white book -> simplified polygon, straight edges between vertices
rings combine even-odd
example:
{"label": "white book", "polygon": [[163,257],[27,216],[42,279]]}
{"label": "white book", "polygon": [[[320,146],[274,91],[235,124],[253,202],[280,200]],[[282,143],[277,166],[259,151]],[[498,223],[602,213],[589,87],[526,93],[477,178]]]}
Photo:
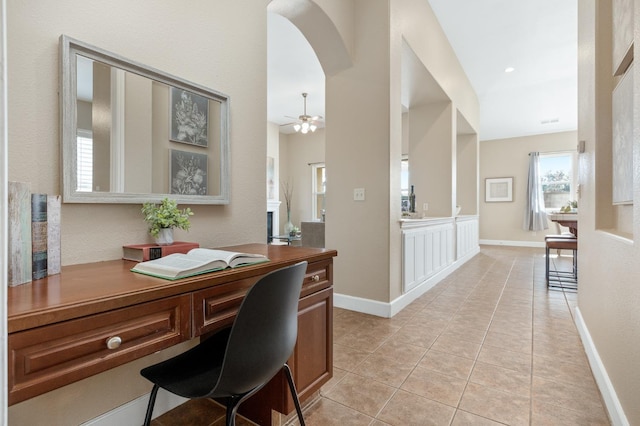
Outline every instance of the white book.
{"label": "white book", "polygon": [[185,254],[181,253],[175,253],[156,259],[138,263],[130,270],[139,273],[172,280],[229,268],[233,268],[270,261],[266,256],[259,254],[245,253],[203,248],[194,248]]}

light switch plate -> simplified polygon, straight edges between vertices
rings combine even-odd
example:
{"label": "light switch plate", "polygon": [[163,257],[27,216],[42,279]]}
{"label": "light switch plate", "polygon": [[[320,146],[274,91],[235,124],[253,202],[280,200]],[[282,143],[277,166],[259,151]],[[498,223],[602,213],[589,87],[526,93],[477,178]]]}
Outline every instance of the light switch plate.
{"label": "light switch plate", "polygon": [[363,188],[355,188],[353,193],[353,197],[354,201],[364,201],[365,199],[365,189]]}

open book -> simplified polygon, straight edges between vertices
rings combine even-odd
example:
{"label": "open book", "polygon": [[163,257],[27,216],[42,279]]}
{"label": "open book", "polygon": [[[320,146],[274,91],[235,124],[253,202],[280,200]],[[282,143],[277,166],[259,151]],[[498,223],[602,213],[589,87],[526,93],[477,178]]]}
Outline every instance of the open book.
{"label": "open book", "polygon": [[153,260],[138,263],[130,271],[172,280],[228,268],[233,268],[258,263],[266,262],[270,260],[263,255],[259,254],[243,253],[220,250],[201,248],[194,248],[185,254],[179,253],[172,254]]}

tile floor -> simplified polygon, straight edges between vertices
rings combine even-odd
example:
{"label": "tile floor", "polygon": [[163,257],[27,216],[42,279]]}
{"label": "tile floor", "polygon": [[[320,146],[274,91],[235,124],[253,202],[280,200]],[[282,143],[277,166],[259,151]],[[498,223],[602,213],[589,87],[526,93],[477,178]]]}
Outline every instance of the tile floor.
{"label": "tile floor", "polygon": [[[483,246],[479,254],[391,319],[386,319],[336,308],[334,312],[334,378],[322,388],[319,398],[305,408],[305,420],[308,426],[351,425],[383,426],[391,425],[610,425],[572,317],[572,309],[577,303],[577,293],[546,289],[544,274],[544,249]],[[178,408],[153,421],[158,426],[177,424],[224,424],[224,410],[209,401],[198,401]],[[554,259],[568,264],[571,257]]]}

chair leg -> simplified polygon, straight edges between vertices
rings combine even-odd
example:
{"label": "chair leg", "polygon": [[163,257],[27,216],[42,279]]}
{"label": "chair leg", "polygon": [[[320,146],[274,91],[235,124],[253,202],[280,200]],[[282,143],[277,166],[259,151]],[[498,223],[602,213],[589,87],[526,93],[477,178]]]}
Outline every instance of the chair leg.
{"label": "chair leg", "polygon": [[548,288],[549,286],[549,280],[550,262],[549,258],[550,254],[550,250],[547,244],[546,248],[545,257],[545,266],[546,270],[545,275],[547,286]]}
{"label": "chair leg", "polygon": [[226,416],[226,426],[235,426],[236,422],[235,421],[238,409],[241,403],[245,398],[237,396],[232,396],[227,399]]}
{"label": "chair leg", "polygon": [[149,426],[152,419],[152,416],[156,398],[159,387],[158,385],[154,384],[154,385],[151,392],[148,405],[144,422],[144,426]]}
{"label": "chair leg", "polygon": [[302,412],[297,392],[293,379],[291,371],[289,366],[285,363],[283,368],[284,368],[290,390],[294,403],[297,413],[299,421],[301,426],[305,426],[304,418]]}

